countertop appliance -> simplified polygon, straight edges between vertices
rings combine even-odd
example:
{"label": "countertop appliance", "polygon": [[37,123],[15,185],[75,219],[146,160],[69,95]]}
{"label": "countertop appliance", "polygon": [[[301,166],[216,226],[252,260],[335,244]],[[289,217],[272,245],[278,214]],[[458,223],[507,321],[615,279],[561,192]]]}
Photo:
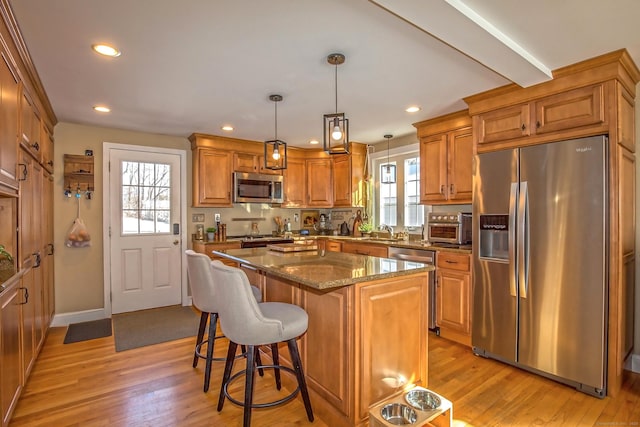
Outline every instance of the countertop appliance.
{"label": "countertop appliance", "polygon": [[600,397],[606,396],[608,238],[608,170],[607,163],[608,141],[605,136],[596,136],[476,155],[473,179],[473,225],[476,235],[473,243],[474,295],[472,330],[472,344],[474,353],[506,362],[570,385],[585,393]]}
{"label": "countertop appliance", "polygon": [[452,213],[430,212],[428,216],[428,242],[449,243],[459,245],[467,244],[472,242],[472,215],[469,213],[457,212],[459,213]]}
{"label": "countertop appliance", "polygon": [[250,173],[234,172],[233,177],[233,203],[282,203],[284,199],[283,186],[283,175],[278,175],[258,174]]}
{"label": "countertop appliance", "polygon": [[[388,248],[388,258],[413,262],[417,262],[436,266],[435,263],[436,252],[432,250],[419,249],[399,247],[394,247],[392,246]],[[428,307],[428,328],[439,335],[439,329],[436,324],[436,283],[435,272],[431,272],[429,275],[428,288],[428,294],[429,298]]]}

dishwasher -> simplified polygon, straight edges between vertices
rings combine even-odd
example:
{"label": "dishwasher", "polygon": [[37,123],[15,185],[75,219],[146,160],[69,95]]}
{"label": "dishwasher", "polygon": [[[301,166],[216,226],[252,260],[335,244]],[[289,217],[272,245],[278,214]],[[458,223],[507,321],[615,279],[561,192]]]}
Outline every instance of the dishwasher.
{"label": "dishwasher", "polygon": [[[388,258],[412,262],[417,262],[435,266],[435,261],[436,251],[432,250],[400,247],[395,247],[391,246],[388,250]],[[439,328],[436,324],[436,283],[435,270],[429,273],[428,290],[428,296],[429,300],[428,309],[428,328],[439,336]]]}

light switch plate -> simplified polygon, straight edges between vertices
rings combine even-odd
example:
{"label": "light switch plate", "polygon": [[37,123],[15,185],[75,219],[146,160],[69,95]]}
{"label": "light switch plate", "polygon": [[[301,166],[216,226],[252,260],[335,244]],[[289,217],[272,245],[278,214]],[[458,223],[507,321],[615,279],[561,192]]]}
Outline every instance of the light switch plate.
{"label": "light switch plate", "polygon": [[220,222],[221,220],[221,218],[220,213],[215,213],[214,216],[214,222]]}
{"label": "light switch plate", "polygon": [[205,220],[205,214],[192,214],[192,222],[197,223],[203,223]]}

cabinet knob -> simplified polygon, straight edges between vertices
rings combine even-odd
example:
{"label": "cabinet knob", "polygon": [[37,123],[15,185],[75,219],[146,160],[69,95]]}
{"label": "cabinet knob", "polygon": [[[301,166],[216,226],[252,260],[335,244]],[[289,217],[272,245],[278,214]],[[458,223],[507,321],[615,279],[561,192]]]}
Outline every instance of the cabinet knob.
{"label": "cabinet knob", "polygon": [[541,125],[540,121],[537,121],[536,123],[536,127],[539,128],[541,127]]}
{"label": "cabinet knob", "polygon": [[39,151],[39,145],[37,141],[31,146],[37,151]]}
{"label": "cabinet knob", "polygon": [[524,124],[522,124],[521,129],[523,132],[526,128],[526,125]]}

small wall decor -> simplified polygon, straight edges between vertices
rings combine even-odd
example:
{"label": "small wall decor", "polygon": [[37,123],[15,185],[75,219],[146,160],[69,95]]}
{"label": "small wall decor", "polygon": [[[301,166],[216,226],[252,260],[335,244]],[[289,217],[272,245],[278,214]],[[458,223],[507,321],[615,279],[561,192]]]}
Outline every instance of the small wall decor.
{"label": "small wall decor", "polygon": [[319,222],[319,210],[301,210],[301,219],[302,221],[301,228],[306,229],[313,230],[315,225]]}
{"label": "small wall decor", "polygon": [[91,155],[78,155],[64,154],[64,193],[66,197],[71,197],[74,192],[77,198],[81,193],[85,195],[87,199],[91,199],[94,191],[94,158],[91,151]]}

